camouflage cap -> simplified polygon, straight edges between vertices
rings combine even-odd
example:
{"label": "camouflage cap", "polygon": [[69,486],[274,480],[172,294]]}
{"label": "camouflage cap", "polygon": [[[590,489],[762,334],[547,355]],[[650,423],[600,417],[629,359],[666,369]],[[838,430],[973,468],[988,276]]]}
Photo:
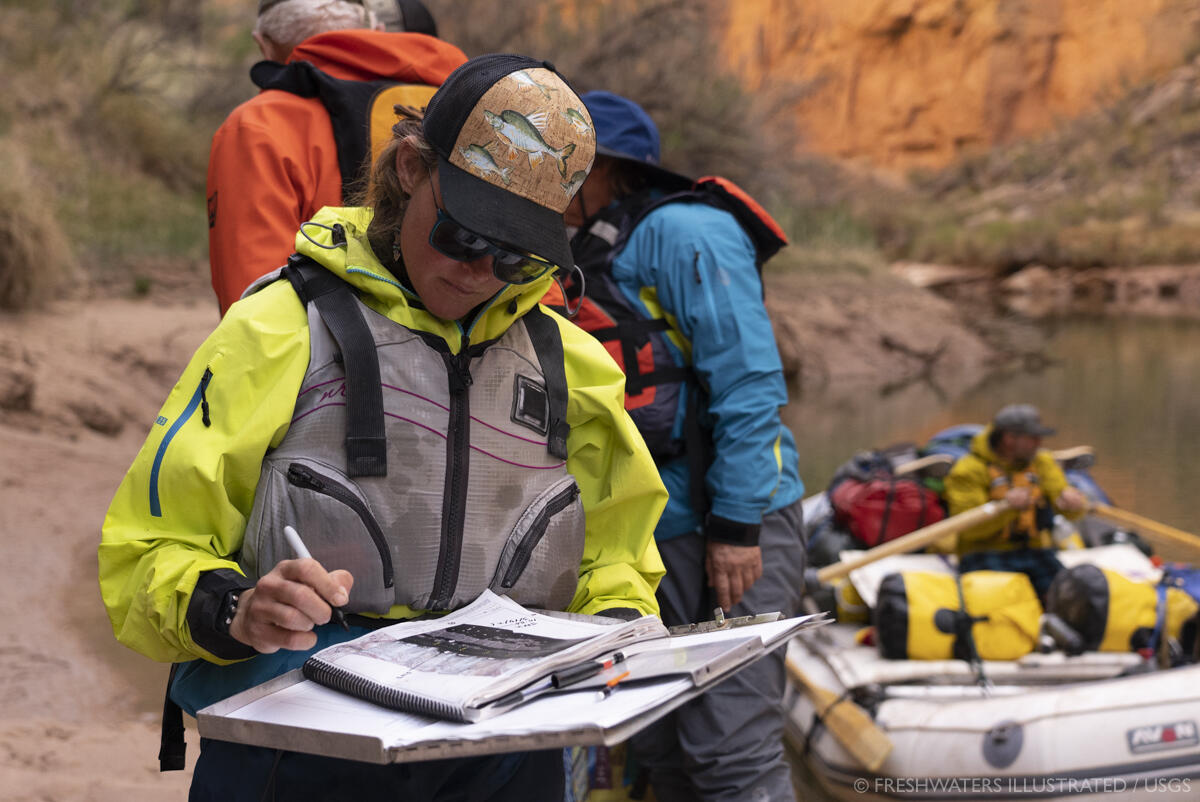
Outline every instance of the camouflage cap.
{"label": "camouflage cap", "polygon": [[565,269],[573,264],[562,215],[589,172],[595,155],[595,139],[590,115],[584,104],[549,62],[508,54],[490,54],[471,59],[452,73],[431,100],[422,123],[425,136],[439,156],[439,177],[445,209],[457,222],[483,237],[544,258]]}

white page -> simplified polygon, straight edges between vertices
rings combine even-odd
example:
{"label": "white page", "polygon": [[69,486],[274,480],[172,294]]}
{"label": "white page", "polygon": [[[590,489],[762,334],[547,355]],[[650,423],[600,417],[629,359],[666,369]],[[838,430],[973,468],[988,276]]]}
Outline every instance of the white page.
{"label": "white page", "polygon": [[300,680],[295,684],[267,695],[229,713],[225,717],[269,724],[351,734],[368,735],[384,739],[387,733],[397,728],[420,729],[437,720],[397,711],[356,698],[308,680]]}
{"label": "white page", "polygon": [[[499,696],[553,670],[554,666],[572,664],[597,654],[592,638],[613,637],[615,646],[639,631],[632,622],[600,623],[548,616],[529,611],[508,599],[485,591],[476,601],[450,615],[440,618],[389,626],[356,639],[324,649],[313,658],[385,686],[466,707],[483,698]],[[463,628],[478,627],[479,633],[462,634]],[[657,619],[650,619],[652,626],[661,627]],[[429,636],[430,642],[420,642],[421,636]],[[529,657],[518,656],[528,649]]]}
{"label": "white page", "polygon": [[565,732],[585,727],[605,728],[617,725],[691,689],[692,682],[687,678],[623,687],[603,699],[595,689],[545,696],[481,722],[466,724],[430,719],[428,725],[415,729],[397,721],[384,740],[389,746],[402,747],[433,740],[485,740],[493,737]]}

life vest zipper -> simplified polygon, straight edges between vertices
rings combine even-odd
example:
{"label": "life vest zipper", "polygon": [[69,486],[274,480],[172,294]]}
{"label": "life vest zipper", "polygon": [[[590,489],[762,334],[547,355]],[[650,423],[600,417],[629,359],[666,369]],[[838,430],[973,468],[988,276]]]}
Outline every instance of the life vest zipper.
{"label": "life vest zipper", "polygon": [[288,464],[287,477],[289,484],[330,497],[348,507],[357,514],[375,544],[383,566],[384,587],[391,588],[394,583],[392,558],[384,534],[367,507],[357,496],[332,478],[322,475],[299,463]]}
{"label": "life vest zipper", "polygon": [[522,538],[500,583],[503,588],[511,588],[522,574],[533,552],[545,534],[551,519],[569,506],[580,493],[578,486],[573,481],[570,486],[554,496],[549,501],[537,515],[526,534]]}
{"label": "life vest zipper", "polygon": [[429,606],[433,610],[445,609],[449,604],[457,584],[460,568],[462,544],[465,522],[470,451],[470,416],[469,389],[473,382],[470,370],[469,336],[464,336],[458,354],[441,353],[446,366],[450,393],[447,433],[447,474],[443,500],[442,530],[438,565]]}

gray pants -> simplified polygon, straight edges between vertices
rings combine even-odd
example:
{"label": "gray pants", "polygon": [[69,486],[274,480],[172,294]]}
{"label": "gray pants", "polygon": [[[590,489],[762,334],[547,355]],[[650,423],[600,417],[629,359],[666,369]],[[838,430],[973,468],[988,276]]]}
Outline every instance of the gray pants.
{"label": "gray pants", "polygon": [[[631,739],[630,746],[637,761],[648,773],[658,802],[794,802],[790,770],[783,753],[783,717],[781,704],[785,686],[785,646],[780,648],[686,704]],[[789,617],[799,612],[805,562],[800,501],[764,517],[760,538],[764,574],[729,612],[731,616],[778,611]],[[674,625],[711,619],[716,604],[704,571],[705,539],[697,533],[660,542],[659,549],[668,571],[657,592],[664,623]]]}

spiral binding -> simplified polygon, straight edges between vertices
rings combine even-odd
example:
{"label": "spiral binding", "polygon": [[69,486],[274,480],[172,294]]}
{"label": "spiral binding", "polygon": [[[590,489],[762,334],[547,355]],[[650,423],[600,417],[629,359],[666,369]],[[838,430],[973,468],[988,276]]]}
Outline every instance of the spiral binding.
{"label": "spiral binding", "polygon": [[385,707],[405,712],[467,723],[472,721],[464,709],[444,701],[433,699],[396,688],[387,686],[322,660],[310,658],[302,665],[302,672],[305,678],[331,688]]}

